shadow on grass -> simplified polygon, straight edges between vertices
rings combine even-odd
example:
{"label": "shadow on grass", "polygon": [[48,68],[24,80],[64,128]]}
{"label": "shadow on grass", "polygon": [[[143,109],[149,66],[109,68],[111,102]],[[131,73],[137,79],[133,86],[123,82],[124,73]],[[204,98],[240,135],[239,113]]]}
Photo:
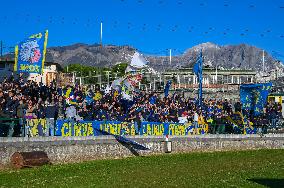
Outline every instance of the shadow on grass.
{"label": "shadow on grass", "polygon": [[284,179],[270,179],[266,178],[268,179],[259,178],[256,178],[252,179],[248,179],[248,180],[259,184],[270,188],[279,188],[284,187]]}

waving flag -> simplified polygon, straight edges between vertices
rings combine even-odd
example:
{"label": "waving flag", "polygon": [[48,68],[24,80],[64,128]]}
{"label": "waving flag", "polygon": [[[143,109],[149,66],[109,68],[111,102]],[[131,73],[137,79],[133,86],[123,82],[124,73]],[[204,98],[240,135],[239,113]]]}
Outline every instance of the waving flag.
{"label": "waving flag", "polygon": [[87,104],[90,105],[94,102],[93,96],[91,94],[87,94],[86,98],[85,99]]}
{"label": "waving flag", "polygon": [[23,72],[34,73],[42,74],[44,66],[46,51],[47,41],[48,35],[48,31],[44,32],[46,33],[43,32],[33,35],[18,44],[15,48],[15,68],[14,66],[15,71],[19,72]]}
{"label": "waving flag", "polygon": [[97,101],[101,100],[103,96],[102,95],[100,91],[97,91],[94,96],[93,98],[96,102]]}
{"label": "waving flag", "polygon": [[267,102],[267,99],[272,87],[272,83],[265,83],[261,84],[244,84],[240,86],[240,99],[242,104],[242,108],[247,111],[249,112],[249,111],[253,110],[254,114],[254,116],[258,116],[262,114],[263,113],[263,109]]}
{"label": "waving flag", "polygon": [[201,50],[200,55],[198,59],[193,68],[194,75],[195,74],[196,74],[198,78],[199,84],[199,92],[198,99],[199,105],[201,108],[202,104],[202,78],[203,80],[202,76],[202,72],[203,60],[202,52]]}
{"label": "waving flag", "polygon": [[129,84],[130,82],[131,87],[127,87],[130,88],[132,87],[135,88],[139,82],[141,82],[142,78],[141,70],[144,68],[148,67],[147,66],[148,61],[146,61],[146,60],[142,55],[137,52],[136,51],[132,58],[130,65],[129,64],[125,71],[126,75],[126,80]]}
{"label": "waving flag", "polygon": [[67,104],[72,105],[76,105],[77,103],[76,99],[74,95],[74,93],[72,89],[73,88],[69,88],[64,94],[65,99]]}
{"label": "waving flag", "polygon": [[128,75],[126,79],[128,83],[129,81],[130,85],[134,87],[137,86],[138,83],[142,81],[142,74],[137,73],[137,74],[132,75]]}
{"label": "waving flag", "polygon": [[111,85],[112,88],[117,91],[120,91],[122,86],[123,78],[119,78],[119,79],[114,80]]}
{"label": "waving flag", "polygon": [[136,72],[137,70],[142,69],[146,67],[147,67],[148,62],[146,60],[142,55],[137,52],[136,51],[132,58],[130,65],[126,68],[126,73],[132,72]]}
{"label": "waving flag", "polygon": [[166,97],[168,97],[170,88],[171,86],[171,81],[169,81],[171,80],[167,81],[164,91],[165,98]]}

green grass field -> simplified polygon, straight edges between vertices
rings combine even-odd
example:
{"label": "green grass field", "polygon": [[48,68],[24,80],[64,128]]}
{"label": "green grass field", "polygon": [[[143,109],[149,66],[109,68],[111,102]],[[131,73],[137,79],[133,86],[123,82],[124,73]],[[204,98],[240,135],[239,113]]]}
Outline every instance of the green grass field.
{"label": "green grass field", "polygon": [[181,154],[175,154],[146,157],[135,157],[117,160],[103,160],[87,162],[75,164],[46,166],[32,169],[14,170],[10,170],[0,171],[0,187],[263,187],[267,186],[272,187],[284,187],[284,150],[259,150],[257,151],[225,152]]}

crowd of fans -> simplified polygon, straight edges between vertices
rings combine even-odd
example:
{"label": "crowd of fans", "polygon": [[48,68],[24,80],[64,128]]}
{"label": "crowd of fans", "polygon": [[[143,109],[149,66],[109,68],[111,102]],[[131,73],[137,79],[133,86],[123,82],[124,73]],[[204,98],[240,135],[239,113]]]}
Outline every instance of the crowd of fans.
{"label": "crowd of fans", "polygon": [[[46,119],[49,128],[53,129],[54,123],[57,119],[82,120],[92,121],[93,120],[107,120],[112,121],[135,122],[139,125],[144,121],[153,122],[178,122],[182,123],[191,122],[196,124],[201,116],[210,126],[210,132],[215,133],[217,128],[213,125],[225,124],[223,116],[228,116],[236,112],[242,112],[240,101],[222,100],[211,99],[203,101],[203,108],[198,108],[196,104],[196,99],[187,98],[182,94],[174,94],[167,97],[157,93],[148,93],[141,91],[132,92],[133,100],[122,99],[122,96],[113,90],[105,92],[98,88],[94,89],[77,86],[73,87],[69,86],[64,88],[56,87],[53,82],[50,87],[30,81],[25,82],[21,79],[15,80],[13,78],[4,80],[0,85],[0,118],[17,118],[23,121],[27,119]],[[277,119],[281,117],[281,105],[274,103],[269,103],[264,114],[259,118],[251,119],[255,125],[264,125],[266,120],[275,126]],[[68,90],[72,91],[72,95],[67,96]]]}

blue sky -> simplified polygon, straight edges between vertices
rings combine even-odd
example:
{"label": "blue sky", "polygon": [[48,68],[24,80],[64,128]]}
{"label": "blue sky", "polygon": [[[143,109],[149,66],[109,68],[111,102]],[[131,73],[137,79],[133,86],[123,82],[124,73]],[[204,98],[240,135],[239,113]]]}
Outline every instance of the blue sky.
{"label": "blue sky", "polygon": [[104,23],[103,44],[110,44],[121,45],[128,44],[137,48],[142,52],[149,54],[155,54],[166,55],[169,48],[173,49],[174,54],[182,53],[186,49],[203,42],[213,42],[221,45],[246,43],[252,45],[265,49],[284,61],[284,0],[100,0],[57,0],[39,1],[31,0],[27,1],[19,0],[7,0],[1,1],[0,16],[0,38],[4,43],[7,51],[9,47],[13,46],[26,37],[32,34],[48,29],[49,31],[49,38],[48,47],[67,45],[80,42],[91,44],[99,42],[100,28],[100,20]]}

